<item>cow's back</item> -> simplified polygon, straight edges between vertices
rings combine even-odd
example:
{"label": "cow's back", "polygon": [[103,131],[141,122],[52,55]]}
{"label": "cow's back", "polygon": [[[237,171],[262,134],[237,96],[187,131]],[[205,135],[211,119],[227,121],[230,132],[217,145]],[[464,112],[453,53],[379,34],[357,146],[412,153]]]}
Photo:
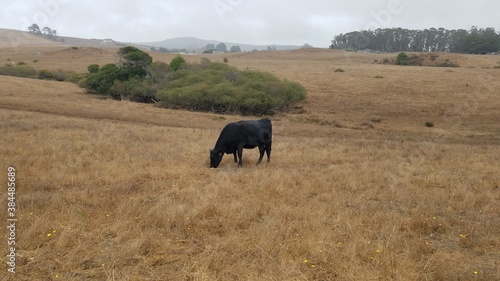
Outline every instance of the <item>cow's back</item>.
{"label": "cow's back", "polygon": [[235,123],[230,123],[225,126],[221,132],[218,141],[217,139],[216,147],[219,146],[225,146],[225,147],[231,144],[236,144],[242,141],[243,141],[243,137],[241,133],[241,125],[237,122]]}
{"label": "cow's back", "polygon": [[[260,144],[270,143],[272,140],[272,124],[270,118],[265,118],[258,120],[244,120],[227,124],[221,132],[216,144],[217,149],[224,147],[225,152],[233,152],[239,144],[246,142],[248,144],[244,148],[252,148]],[[251,143],[248,142],[252,139]]]}

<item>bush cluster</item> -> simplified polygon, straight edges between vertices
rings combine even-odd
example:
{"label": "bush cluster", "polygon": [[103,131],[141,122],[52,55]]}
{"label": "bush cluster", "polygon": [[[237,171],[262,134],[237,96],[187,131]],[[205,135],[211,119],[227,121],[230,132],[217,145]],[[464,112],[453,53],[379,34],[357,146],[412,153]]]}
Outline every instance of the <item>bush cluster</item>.
{"label": "bush cluster", "polygon": [[120,62],[117,64],[108,64],[101,66],[96,64],[92,64],[87,67],[88,73],[78,82],[79,86],[85,89],[88,93],[108,96],[115,99],[125,99],[140,102],[150,102],[154,101],[154,90],[151,79],[145,79],[152,64],[152,58],[149,54],[134,47],[128,46],[119,49],[118,54],[120,57]]}
{"label": "bush cluster", "polygon": [[159,106],[169,108],[179,108],[197,111],[207,111],[219,113],[230,113],[250,115],[270,114],[276,111],[287,109],[293,104],[304,99],[306,95],[305,89],[299,84],[291,81],[283,81],[270,73],[246,70],[241,71],[224,63],[218,63],[203,59],[198,63],[187,64],[184,58],[178,54],[169,64],[162,62],[153,62],[147,54],[133,47],[120,48],[119,54],[122,59],[120,65],[108,64],[101,67],[95,64],[89,65],[87,74],[79,81],[79,85],[89,93],[104,95],[117,99],[125,99],[141,102],[158,102]]}
{"label": "bush cluster", "polygon": [[32,67],[23,62],[20,62],[15,65],[7,64],[1,67],[0,68],[0,75],[13,76],[17,77],[30,78],[36,78],[46,80],[64,81],[76,83],[80,79],[80,75],[74,72],[70,71],[56,70],[58,71],[51,71],[44,69],[37,71]]}
{"label": "bush cluster", "polygon": [[205,59],[200,64],[192,64],[174,73],[169,83],[159,92],[158,96],[161,101],[160,106],[171,108],[181,108],[198,111],[209,111],[219,113],[230,113],[248,115],[254,115],[271,114],[276,111],[287,109],[293,104],[304,99],[306,95],[305,89],[299,84],[294,82],[281,80],[272,74],[264,72],[245,70],[241,71],[224,63],[211,62]]}
{"label": "bush cluster", "polygon": [[3,65],[5,66],[0,67],[0,75],[12,76],[28,78],[32,78],[36,76],[36,71],[34,68],[23,63],[23,64],[14,65],[8,64]]}
{"label": "bush cluster", "polygon": [[404,52],[400,52],[397,57],[396,60],[396,64],[399,65],[416,65],[421,66],[424,59],[424,58],[417,56],[419,55],[413,54],[410,56],[409,56]]}
{"label": "bush cluster", "polygon": [[[398,65],[405,65],[422,66],[425,59],[425,57],[423,56],[419,56],[415,54],[413,54],[409,56],[404,52],[400,52],[397,56],[395,63]],[[458,67],[460,66],[456,63],[452,62],[448,59],[446,59],[445,62],[439,64],[437,63],[433,66],[442,67]],[[435,61],[438,56],[439,58],[439,55],[435,54],[430,54],[429,57],[431,61]]]}

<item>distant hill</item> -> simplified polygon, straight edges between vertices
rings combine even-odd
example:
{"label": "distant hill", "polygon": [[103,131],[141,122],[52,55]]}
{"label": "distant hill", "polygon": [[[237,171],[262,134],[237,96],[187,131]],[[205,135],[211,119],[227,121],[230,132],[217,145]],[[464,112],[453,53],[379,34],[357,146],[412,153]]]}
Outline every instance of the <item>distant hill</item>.
{"label": "distant hill", "polygon": [[110,48],[118,48],[129,45],[133,45],[135,44],[124,43],[115,41],[111,39],[85,39],[73,37],[62,37],[63,39],[63,43],[68,45],[84,47],[85,46],[89,47]]}
{"label": "distant hill", "polygon": [[[169,49],[186,49],[187,51],[202,52],[207,44],[212,44],[216,45],[222,42],[217,40],[208,40],[191,37],[180,37],[168,39],[157,42],[143,42],[139,43],[129,42],[118,42],[111,39],[90,39],[62,36],[58,36],[52,40],[23,31],[8,29],[4,29],[0,28],[0,47],[7,47],[25,45],[55,45],[60,44],[64,45],[81,47],[118,48],[127,45],[133,45],[147,49],[151,47],[163,47]],[[299,49],[301,46],[289,45],[278,45],[274,44],[264,45],[257,45],[238,43],[225,42],[228,51],[233,46],[239,45],[242,51],[265,50],[269,47],[273,47],[277,50],[288,50]]]}
{"label": "distant hill", "polygon": [[106,47],[117,48],[130,44],[115,41],[111,39],[89,39],[61,36],[57,36],[50,39],[40,35],[35,35],[28,32],[16,30],[0,28],[0,47],[15,47],[28,45],[33,46],[67,45],[81,47],[97,47],[102,48]]}
{"label": "distant hill", "polygon": [[0,47],[11,47],[15,48],[16,47],[28,45],[33,46],[40,45],[38,46],[47,45],[57,45],[58,43],[47,39],[40,36],[36,36],[29,33],[17,30],[7,29],[0,29]]}
{"label": "distant hill", "polygon": [[289,45],[278,45],[274,44],[264,45],[258,45],[239,43],[226,42],[215,40],[211,40],[201,39],[194,37],[178,37],[156,42],[149,42],[135,43],[135,44],[147,46],[157,47],[163,47],[169,49],[185,49],[189,51],[195,51],[199,52],[204,50],[205,46],[208,44],[212,44],[216,45],[220,43],[226,44],[227,50],[236,45],[240,46],[242,51],[265,50],[269,47],[273,47],[277,50],[288,50],[299,49],[301,46]]}

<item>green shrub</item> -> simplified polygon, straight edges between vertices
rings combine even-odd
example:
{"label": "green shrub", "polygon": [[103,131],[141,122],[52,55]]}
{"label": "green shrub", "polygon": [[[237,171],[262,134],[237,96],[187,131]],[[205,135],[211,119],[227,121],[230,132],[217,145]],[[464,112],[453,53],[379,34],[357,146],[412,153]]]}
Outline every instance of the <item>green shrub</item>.
{"label": "green shrub", "polygon": [[66,81],[68,77],[68,73],[66,71],[60,70],[56,70],[58,71],[53,72],[53,77],[52,79],[56,81]]}
{"label": "green shrub", "polygon": [[170,68],[169,64],[165,63],[166,62],[156,61],[158,62],[154,62],[150,65],[149,66],[147,70],[149,78],[154,83],[160,84],[169,78],[172,74],[171,68]]}
{"label": "green shrub", "polygon": [[123,100],[123,99],[138,102],[150,103],[150,102],[154,101],[154,95],[155,93],[151,85],[147,80],[143,80],[138,77],[134,77],[129,80],[125,81],[115,80],[113,84],[109,90],[108,95],[116,99]]}
{"label": "green shrub", "polygon": [[119,66],[125,74],[126,73],[128,77],[138,76],[143,77],[147,75],[147,68],[152,62],[152,57],[147,53],[135,47],[131,46],[126,46],[118,49],[118,54],[121,58]]}
{"label": "green shrub", "polygon": [[335,72],[345,72],[342,68],[338,68],[333,71]]}
{"label": "green shrub", "polygon": [[[141,68],[147,75],[142,75],[133,71],[144,62],[149,63],[142,55],[138,57],[126,55],[134,52],[119,51],[119,55],[128,58],[128,62],[122,62],[120,66],[113,64],[108,64],[101,67],[94,65],[88,66],[89,73],[85,74],[78,82],[79,86],[85,89],[88,93],[105,95],[117,99],[125,99],[141,102],[153,102],[160,101],[159,106],[171,108],[181,108],[199,111],[207,111],[221,113],[252,114],[258,115],[265,114],[270,114],[278,110],[285,110],[295,103],[305,99],[306,95],[305,89],[298,83],[280,79],[270,73],[246,70],[241,71],[224,63],[211,62],[207,59],[202,59],[200,63],[186,64],[184,58],[178,55],[168,64],[161,62],[150,63],[145,68]],[[80,78],[76,75],[71,75],[71,79]],[[54,77],[58,76],[53,73]]]}
{"label": "green shrub", "polygon": [[78,82],[86,75],[84,74],[80,74],[73,71],[67,71],[66,73],[66,77],[64,81],[70,82],[73,83],[78,84]]}
{"label": "green shrub", "polygon": [[396,60],[396,64],[401,65],[409,65],[409,61],[408,56],[405,52],[400,52],[397,57]]}
{"label": "green shrub", "polygon": [[33,67],[26,65],[18,65],[14,66],[10,64],[3,65],[5,66],[0,67],[0,75],[14,76],[19,77],[30,78],[34,78],[36,75],[36,71]]}
{"label": "green shrub", "polygon": [[305,90],[300,84],[289,81],[283,81],[270,73],[246,70],[242,71],[222,63],[213,63],[204,59],[200,64],[188,65],[183,69],[176,71],[167,85],[158,95],[161,100],[160,105],[169,108],[182,108],[199,111],[209,111],[219,113],[251,114],[255,115],[270,114],[277,110],[286,110],[293,104],[306,98]]}
{"label": "green shrub", "polygon": [[185,64],[185,60],[182,56],[178,55],[175,57],[174,57],[170,63],[170,66],[173,71],[175,71],[179,70],[182,65]]}
{"label": "green shrub", "polygon": [[26,78],[36,78],[45,80],[67,81],[71,82],[76,83],[80,80],[82,75],[71,71],[69,72],[61,70],[58,70],[54,72],[44,69],[37,72],[34,68],[26,64],[21,62],[14,66],[10,64],[7,64],[0,68],[0,75],[4,75],[21,77]]}
{"label": "green shrub", "polygon": [[88,66],[87,69],[89,73],[97,73],[99,70],[100,66],[97,64],[92,64]]}
{"label": "green shrub", "polygon": [[100,68],[98,72],[94,73],[89,73],[83,78],[79,81],[79,86],[85,89],[89,93],[96,94],[109,95],[109,90],[114,84],[115,80],[124,81],[128,79],[127,74],[123,72],[119,67],[114,64],[107,64]]}
{"label": "green shrub", "polygon": [[38,79],[47,80],[53,80],[54,76],[53,73],[48,70],[44,69],[43,69],[38,72]]}
{"label": "green shrub", "polygon": [[425,122],[424,126],[429,127],[434,127],[434,124],[433,123],[428,121],[429,122]]}

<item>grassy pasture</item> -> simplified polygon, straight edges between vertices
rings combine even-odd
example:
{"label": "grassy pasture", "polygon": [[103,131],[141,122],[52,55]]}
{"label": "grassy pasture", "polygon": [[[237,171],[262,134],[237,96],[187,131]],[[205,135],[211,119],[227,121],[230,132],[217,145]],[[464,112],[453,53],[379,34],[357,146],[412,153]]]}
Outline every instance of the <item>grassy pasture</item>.
{"label": "grassy pasture", "polygon": [[[217,170],[208,169],[208,149],[212,148],[221,129],[227,122],[248,118],[162,109],[149,105],[99,99],[68,83],[0,76],[0,159],[4,174],[0,180],[5,187],[7,166],[14,165],[17,170],[17,252],[16,275],[9,274],[5,263],[0,276],[5,280],[494,280],[500,279],[500,95],[500,72],[493,68],[500,61],[499,57],[440,54],[439,58],[458,62],[461,68],[405,67],[373,63],[397,54],[359,54],[314,49],[297,51],[248,53],[207,56],[214,61],[222,61],[225,56],[233,66],[269,71],[281,77],[302,83],[308,91],[308,99],[291,112],[273,116],[274,141],[270,164],[255,166],[258,156],[257,150],[244,150],[244,168],[237,169],[230,155],[225,157]],[[85,71],[88,64],[115,62],[116,49],[81,48],[73,49],[67,46],[21,46],[16,49],[0,47],[0,60],[23,61],[38,69]],[[151,53],[155,60],[171,61],[172,55]],[[3,242],[2,253],[4,260],[9,247]],[[186,56],[187,61],[199,61],[200,56]],[[3,210],[0,219],[6,222],[7,214]],[[0,201],[7,206],[7,193]],[[433,122],[434,128],[424,126],[425,122]],[[35,53],[39,62],[32,63]]]}

